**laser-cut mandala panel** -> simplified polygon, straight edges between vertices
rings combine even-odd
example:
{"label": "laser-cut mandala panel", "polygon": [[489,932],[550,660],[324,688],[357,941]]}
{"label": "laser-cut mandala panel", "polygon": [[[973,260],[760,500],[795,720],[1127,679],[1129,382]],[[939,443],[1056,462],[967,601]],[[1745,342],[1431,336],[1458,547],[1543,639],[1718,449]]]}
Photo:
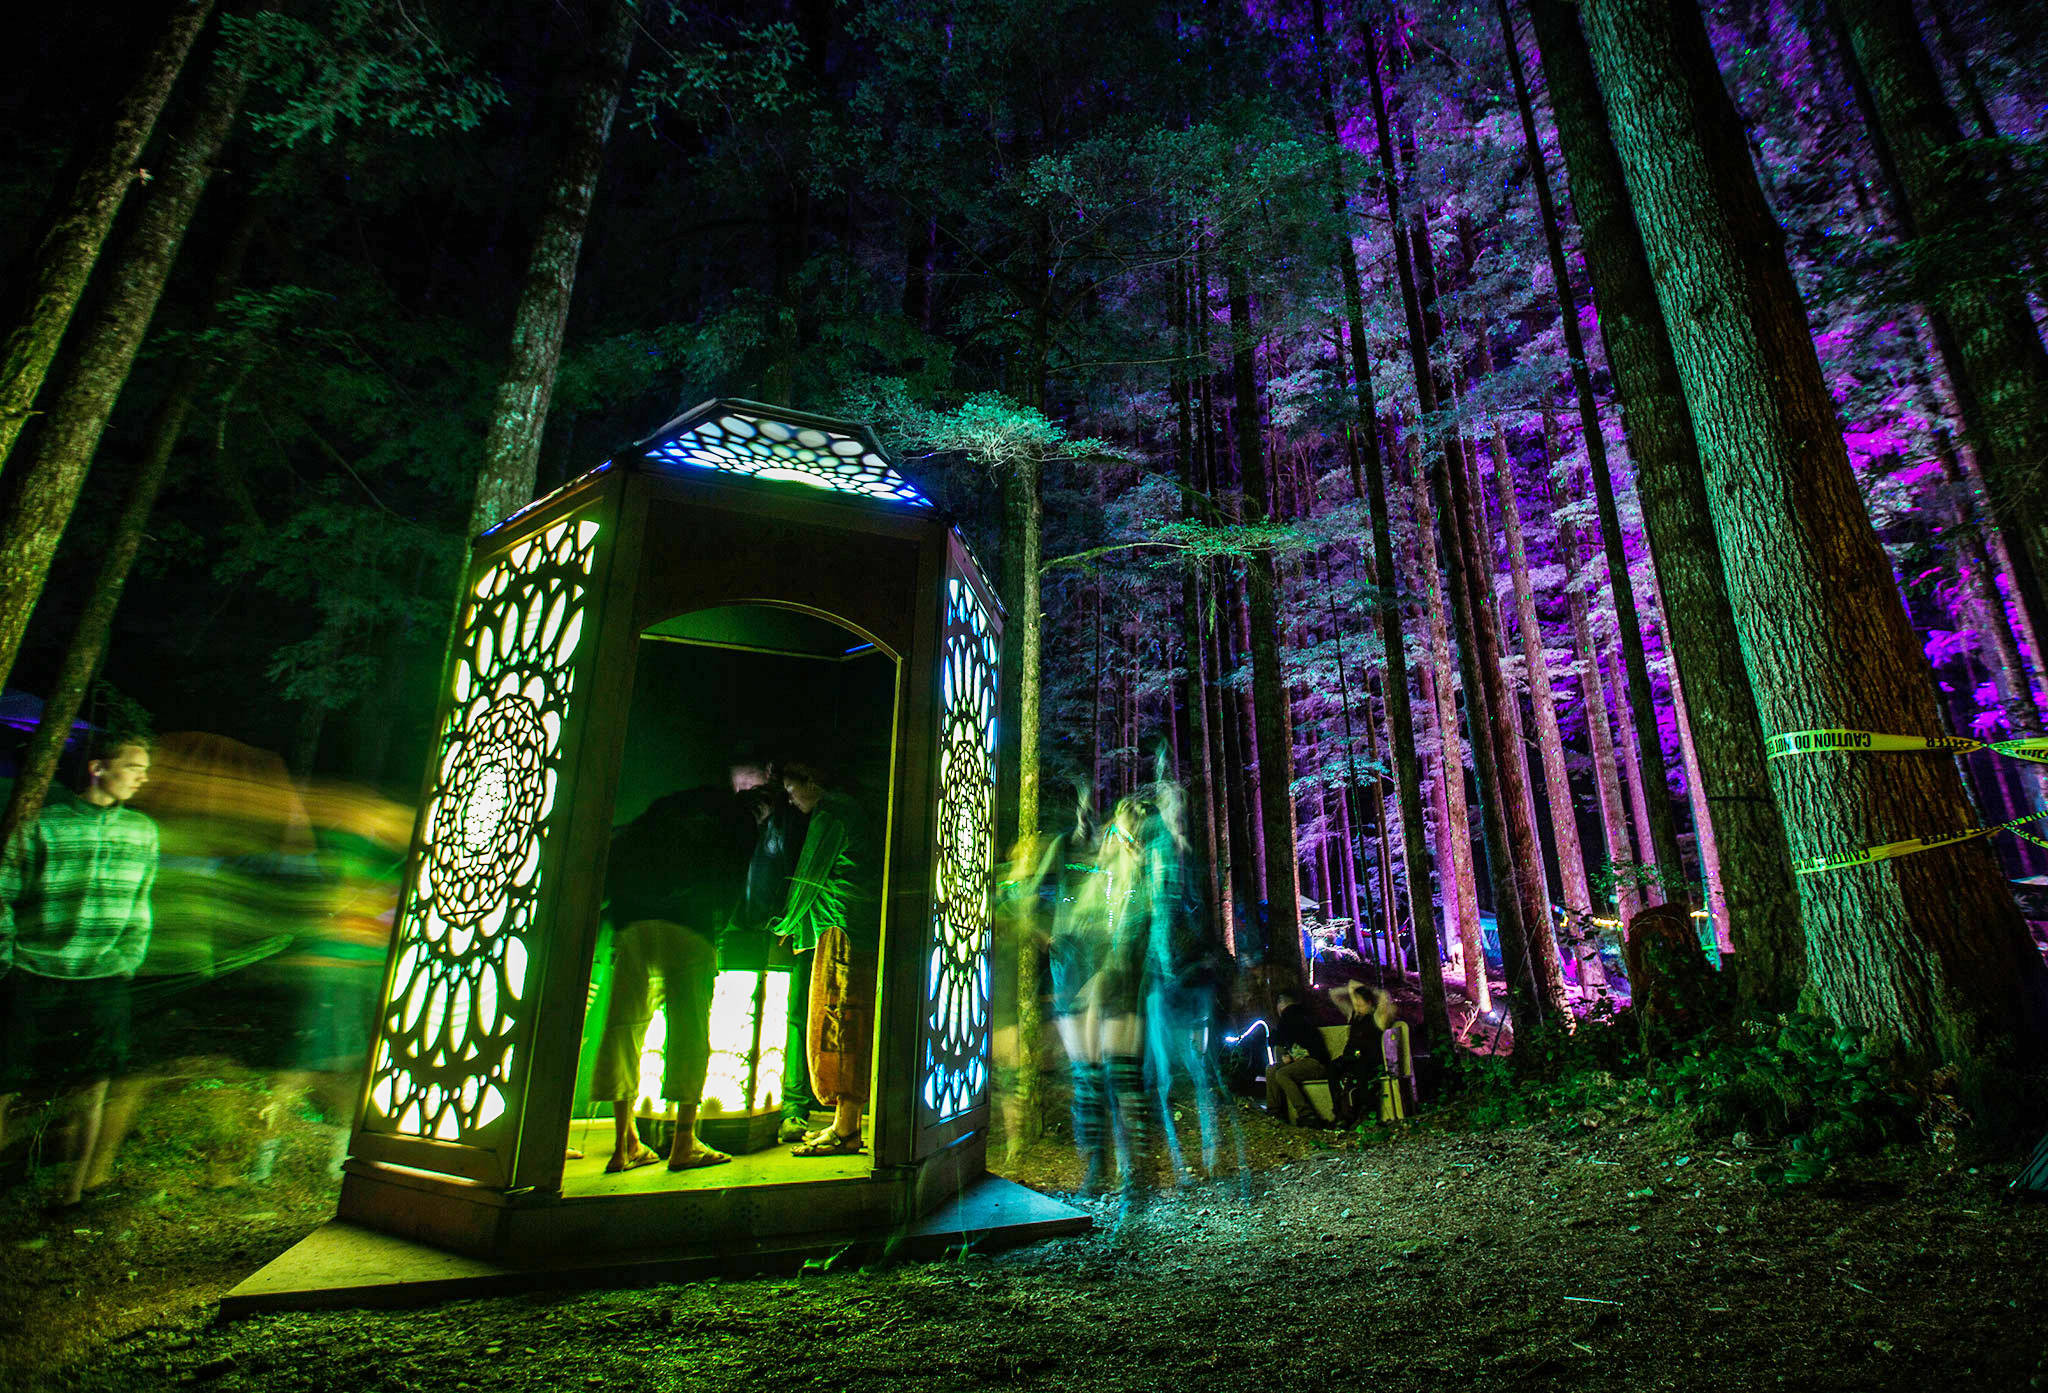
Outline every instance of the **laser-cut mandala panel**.
{"label": "laser-cut mandala panel", "polygon": [[980,1105],[987,1098],[990,1015],[990,892],[994,858],[994,792],[999,644],[990,615],[973,587],[962,578],[948,578],[940,658],[939,795],[934,863],[932,942],[927,968],[925,1042],[920,1098],[923,1124],[932,1126]]}
{"label": "laser-cut mandala panel", "polygon": [[432,788],[422,815],[390,992],[384,1004],[365,1123],[372,1131],[481,1145],[504,1112],[529,1017],[528,968],[544,846],[556,802],[563,731],[573,689],[599,524],[572,518],[514,546],[475,582],[466,612]]}
{"label": "laser-cut mandala panel", "polygon": [[804,426],[728,411],[705,419],[688,431],[649,450],[649,457],[754,478],[800,483],[817,488],[928,507],[931,503],[867,442],[852,435],[815,426]]}

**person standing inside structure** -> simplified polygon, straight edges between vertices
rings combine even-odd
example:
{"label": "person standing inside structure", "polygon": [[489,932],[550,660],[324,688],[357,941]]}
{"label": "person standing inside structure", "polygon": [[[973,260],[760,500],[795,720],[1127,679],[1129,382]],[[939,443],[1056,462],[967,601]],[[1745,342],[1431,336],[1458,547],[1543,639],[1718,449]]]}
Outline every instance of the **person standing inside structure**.
{"label": "person standing inside structure", "polygon": [[126,1064],[132,1033],[131,979],[146,954],[152,926],[151,895],[159,861],[159,832],[154,820],[124,805],[147,783],[151,751],[144,737],[125,735],[96,737],[89,751],[86,788],[79,797],[56,791],[35,820],[0,853],[0,1062],[0,1145],[4,1145],[7,1113],[25,1086],[61,1086],[70,1092],[73,1110],[69,1168],[58,1206],[77,1206],[97,1147],[109,1082]]}
{"label": "person standing inside structure", "polygon": [[[758,830],[744,889],[724,951],[732,963],[788,968],[796,961],[788,940],[768,931],[787,906],[792,871],[805,836],[806,819],[789,800],[769,761],[743,756],[732,761],[729,772],[734,792],[750,810]],[[800,1141],[807,1135],[809,1113],[815,1103],[809,1081],[806,1048],[809,977],[804,971],[790,971],[791,991],[786,1031],[778,1142]],[[753,955],[755,938],[767,939],[758,961]]]}
{"label": "person standing inside structure", "polygon": [[615,927],[612,986],[592,1082],[592,1096],[613,1101],[616,1145],[605,1170],[611,1174],[652,1164],[660,1158],[640,1144],[635,1127],[641,1051],[656,1008],[665,1018],[662,1096],[677,1108],[668,1170],[680,1171],[727,1163],[732,1157],[701,1142],[695,1132],[710,1060],[710,1017],[717,967],[717,941],[739,899],[754,839],[753,823],[737,798],[724,789],[707,787],[665,796],[614,835],[606,866],[607,912]]}
{"label": "person standing inside structure", "polygon": [[882,835],[867,811],[814,764],[792,762],[784,768],[784,784],[793,805],[811,819],[791,882],[788,905],[772,930],[789,938],[794,951],[812,954],[805,1048],[818,1101],[835,1109],[832,1122],[805,1137],[792,1154],[799,1156],[852,1155],[863,1150],[862,1115],[869,1098],[881,926]]}

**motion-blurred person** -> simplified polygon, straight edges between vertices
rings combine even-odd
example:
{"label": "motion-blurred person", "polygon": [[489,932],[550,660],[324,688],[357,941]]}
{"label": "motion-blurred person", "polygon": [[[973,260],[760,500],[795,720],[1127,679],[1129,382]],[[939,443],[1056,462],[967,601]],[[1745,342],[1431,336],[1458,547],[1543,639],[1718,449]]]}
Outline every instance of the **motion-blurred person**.
{"label": "motion-blurred person", "polygon": [[875,999],[880,949],[882,837],[874,817],[815,764],[792,761],[782,772],[790,802],[810,819],[783,916],[773,926],[797,953],[811,953],[806,1052],[818,1101],[834,1110],[833,1119],[794,1147],[792,1155],[810,1157],[858,1154],[863,1149],[862,1115],[869,1098]]}
{"label": "motion-blurred person", "polygon": [[1095,816],[1088,790],[1077,783],[1074,820],[1068,830],[1037,847],[1028,841],[1019,845],[1017,886],[1010,902],[1021,934],[1035,934],[1042,893],[1051,886],[1051,928],[1047,944],[1051,980],[1053,1021],[1069,1063],[1072,1134],[1083,1172],[1080,1189],[1083,1194],[1099,1194],[1109,1178],[1110,1100],[1102,1068],[1100,1033],[1089,992],[1107,956],[1106,920],[1099,895],[1090,888],[1091,879],[1098,875]]}
{"label": "motion-blurred person", "polygon": [[606,870],[607,910],[616,928],[612,988],[593,1079],[593,1096],[614,1102],[615,1146],[605,1171],[616,1173],[655,1163],[660,1158],[639,1142],[634,1117],[643,1044],[655,1009],[663,1011],[666,1025],[662,1096],[677,1109],[668,1169],[680,1171],[728,1163],[732,1157],[699,1141],[695,1129],[710,1058],[710,1017],[717,964],[717,939],[741,894],[756,830],[737,798],[726,789],[706,787],[663,797],[614,835]]}
{"label": "motion-blurred person", "polygon": [[36,820],[0,853],[0,969],[9,969],[0,986],[0,1145],[4,1145],[5,1117],[19,1090],[31,1086],[62,1086],[70,1091],[73,1110],[69,1164],[59,1208],[81,1204],[88,1168],[98,1141],[109,1080],[125,1067],[132,1031],[131,981],[147,950],[152,924],[150,895],[158,868],[159,836],[155,822],[125,805],[149,778],[150,751],[147,741],[130,735],[97,738],[89,752],[86,789],[76,798],[55,790]]}
{"label": "motion-blurred person", "polygon": [[1143,1200],[1143,1174],[1150,1156],[1151,1120],[1143,1066],[1144,1033],[1142,1012],[1151,932],[1151,888],[1141,836],[1153,808],[1142,799],[1122,799],[1104,828],[1096,860],[1097,873],[1085,883],[1076,916],[1101,938],[1103,950],[1100,966],[1082,994],[1087,1004],[1080,1021],[1083,1051],[1093,1050],[1109,1093],[1122,1199],[1127,1210]]}
{"label": "motion-blurred person", "polygon": [[319,875],[290,949],[273,962],[292,990],[294,1017],[289,1038],[279,1044],[284,1069],[274,1080],[262,1116],[264,1131],[247,1178],[258,1183],[269,1180],[283,1147],[286,1118],[303,1103],[309,1103],[328,1130],[325,1174],[338,1179],[347,1153],[356,1088],[374,1036],[375,1017],[396,910],[400,879],[411,828],[411,810],[367,790],[324,786],[310,790],[305,798],[318,848]]}
{"label": "motion-blurred person", "polygon": [[[789,940],[772,934],[769,926],[785,912],[798,850],[803,843],[807,820],[793,805],[768,762],[742,757],[730,765],[731,786],[752,814],[757,831],[741,901],[722,952],[741,965],[787,966],[795,962]],[[815,1103],[809,1079],[805,1045],[810,984],[808,973],[793,971],[786,1032],[778,1142],[799,1142],[807,1135],[809,1114]]]}
{"label": "motion-blurred person", "polygon": [[1213,1179],[1219,1167],[1223,1131],[1229,1131],[1241,1175],[1249,1172],[1243,1139],[1209,1044],[1222,990],[1218,945],[1210,933],[1200,883],[1191,863],[1193,852],[1183,830],[1184,803],[1179,788],[1163,779],[1153,787],[1154,815],[1147,821],[1142,841],[1146,861],[1150,911],[1146,1007],[1148,1033],[1154,1045],[1161,1119],[1176,1183],[1187,1173],[1169,1099],[1176,1071],[1189,1079],[1200,1128],[1205,1172]]}
{"label": "motion-blurred person", "polygon": [[1345,1046],[1339,1056],[1331,1060],[1329,1074],[1338,1123],[1347,1125],[1358,1120],[1363,1111],[1367,1083],[1380,1075],[1385,1066],[1383,1044],[1385,1033],[1394,1023],[1398,1014],[1392,995],[1383,988],[1353,980],[1332,989],[1331,998],[1345,1016],[1348,1028]]}

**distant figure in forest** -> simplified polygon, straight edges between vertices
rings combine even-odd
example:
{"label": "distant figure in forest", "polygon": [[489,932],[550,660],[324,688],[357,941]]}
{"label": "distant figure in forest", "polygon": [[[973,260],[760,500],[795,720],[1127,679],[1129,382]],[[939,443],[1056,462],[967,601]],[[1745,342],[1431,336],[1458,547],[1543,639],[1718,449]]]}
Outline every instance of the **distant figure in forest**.
{"label": "distant figure in forest", "polygon": [[1275,994],[1276,1018],[1271,1037],[1280,1060],[1268,1068],[1265,1081],[1267,1110],[1273,1116],[1302,1125],[1313,1125],[1318,1116],[1301,1087],[1305,1082],[1329,1079],[1331,1057],[1308,993],[1284,986]]}
{"label": "distant figure in forest", "polygon": [[19,1091],[31,1086],[67,1089],[72,1109],[68,1170],[58,1208],[79,1206],[98,1145],[109,1081],[126,1066],[133,1032],[132,977],[146,954],[152,928],[151,891],[158,871],[159,835],[155,821],[125,805],[147,781],[151,757],[148,742],[138,736],[97,737],[89,751],[86,788],[76,797],[56,789],[36,820],[0,852],[0,1059],[0,1145],[4,1145],[6,1116]]}
{"label": "distant figure in forest", "polygon": [[752,819],[728,789],[705,787],[663,797],[614,835],[606,870],[606,908],[615,928],[612,987],[592,1083],[592,1096],[613,1101],[616,1144],[605,1171],[613,1174],[649,1165],[661,1159],[640,1143],[635,1124],[641,1051],[655,1009],[663,1011],[666,1025],[662,1094],[677,1110],[668,1169],[680,1171],[727,1163],[732,1157],[700,1142],[695,1129],[710,1058],[710,1016],[717,964],[717,940],[741,895],[756,835]]}
{"label": "distant figure in forest", "polygon": [[863,1151],[862,1118],[869,1096],[880,943],[883,838],[876,818],[815,762],[791,762],[783,769],[783,783],[792,804],[810,819],[783,916],[771,927],[798,953],[811,955],[805,1042],[811,1080],[819,1102],[834,1109],[833,1120],[803,1138],[791,1154],[801,1157],[851,1155]]}

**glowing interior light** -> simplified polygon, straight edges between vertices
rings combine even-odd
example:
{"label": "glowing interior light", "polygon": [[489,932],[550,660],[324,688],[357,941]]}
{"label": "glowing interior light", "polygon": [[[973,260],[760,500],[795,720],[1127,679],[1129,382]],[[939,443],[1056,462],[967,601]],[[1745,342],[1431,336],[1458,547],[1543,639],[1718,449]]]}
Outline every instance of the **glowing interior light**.
{"label": "glowing interior light", "polygon": [[[780,1108],[792,978],[787,970],[721,970],[715,978],[710,1023],[711,1056],[701,1103],[702,1114],[757,1112]],[[641,1115],[672,1116],[671,1100],[662,1098],[666,1027],[664,1016],[655,1014],[642,1047],[636,1108]],[[760,997],[760,1029],[755,1033],[756,994]]]}

